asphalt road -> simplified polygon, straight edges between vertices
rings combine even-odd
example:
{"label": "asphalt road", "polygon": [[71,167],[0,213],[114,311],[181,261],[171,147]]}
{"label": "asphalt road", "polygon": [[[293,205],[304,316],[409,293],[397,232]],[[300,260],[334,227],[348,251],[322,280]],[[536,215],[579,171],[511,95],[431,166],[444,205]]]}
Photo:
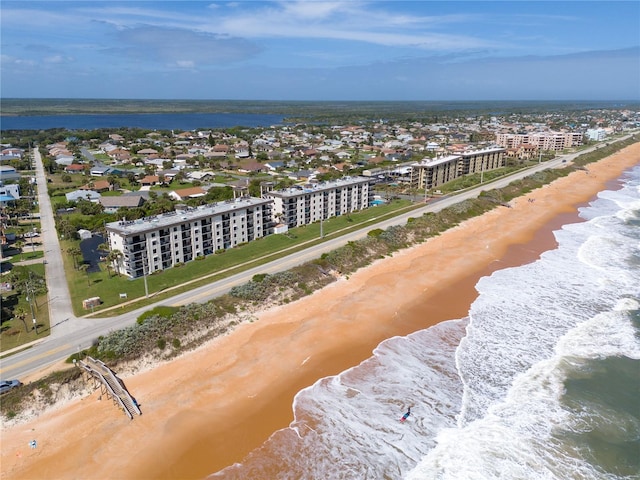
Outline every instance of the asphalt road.
{"label": "asphalt road", "polygon": [[370,230],[378,228],[385,229],[393,225],[405,225],[409,217],[416,217],[428,212],[435,212],[466,199],[475,198],[484,190],[503,187],[515,180],[528,176],[537,171],[562,166],[564,162],[571,162],[576,156],[594,148],[577,153],[561,156],[505,178],[484,184],[460,194],[430,202],[422,207],[337,238],[327,239],[324,243],[206,285],[124,314],[108,318],[78,318],[73,315],[57,237],[54,226],[49,197],[46,193],[46,180],[39,153],[36,154],[36,170],[44,236],[47,280],[50,296],[51,335],[38,344],[0,360],[0,378],[19,378],[42,369],[90,346],[95,339],[112,331],[134,324],[139,315],[157,305],[168,305],[177,306],[197,302],[202,303],[228,292],[233,287],[247,282],[257,273],[276,273],[317,258],[323,253],[331,251],[349,242],[366,236]]}

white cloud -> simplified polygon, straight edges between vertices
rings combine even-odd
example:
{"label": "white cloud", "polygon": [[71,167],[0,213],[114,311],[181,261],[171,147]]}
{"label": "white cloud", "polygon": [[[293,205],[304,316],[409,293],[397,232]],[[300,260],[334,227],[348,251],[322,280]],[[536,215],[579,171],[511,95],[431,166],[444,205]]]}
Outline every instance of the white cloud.
{"label": "white cloud", "polygon": [[70,57],[62,55],[54,55],[47,57],[44,59],[45,63],[55,64],[59,64],[70,63],[74,61],[73,57]]}
{"label": "white cloud", "polygon": [[259,47],[251,42],[244,39],[174,28],[165,28],[142,25],[132,28],[126,28],[118,32],[118,38],[129,55],[139,58],[172,63],[183,61],[186,54],[198,59],[199,65],[213,65],[226,64],[245,60],[254,56],[260,51]]}
{"label": "white cloud", "polygon": [[176,63],[178,67],[184,68],[188,68],[190,69],[195,67],[195,62],[191,60],[178,60]]}

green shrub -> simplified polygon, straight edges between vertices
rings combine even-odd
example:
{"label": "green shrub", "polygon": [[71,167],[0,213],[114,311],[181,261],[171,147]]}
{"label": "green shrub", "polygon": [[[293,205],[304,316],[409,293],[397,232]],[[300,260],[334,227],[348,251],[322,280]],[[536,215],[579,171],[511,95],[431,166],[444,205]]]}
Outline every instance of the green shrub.
{"label": "green shrub", "polygon": [[178,307],[164,306],[158,306],[141,314],[137,319],[137,324],[141,324],[148,318],[156,316],[164,318],[169,318],[180,309]]}
{"label": "green shrub", "polygon": [[160,350],[164,350],[166,346],[166,340],[163,338],[159,338],[157,342],[157,346]]}
{"label": "green shrub", "polygon": [[264,274],[264,273],[262,274],[257,274],[252,277],[252,281],[258,283],[262,282],[267,276],[269,274]]}

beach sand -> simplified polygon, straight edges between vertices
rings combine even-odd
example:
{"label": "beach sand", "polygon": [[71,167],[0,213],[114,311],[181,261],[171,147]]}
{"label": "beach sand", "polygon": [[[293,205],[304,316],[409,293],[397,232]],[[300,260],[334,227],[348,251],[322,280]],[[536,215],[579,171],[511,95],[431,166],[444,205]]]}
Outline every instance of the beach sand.
{"label": "beach sand", "polygon": [[[202,478],[242,459],[245,455],[262,444],[272,433],[293,421],[292,400],[297,392],[325,376],[336,374],[365,360],[382,340],[397,335],[405,335],[445,320],[465,317],[477,294],[474,287],[480,277],[499,269],[531,262],[542,252],[556,246],[552,231],[567,223],[579,221],[575,209],[609,186],[628,168],[640,163],[640,142],[588,167],[511,202],[511,208],[499,207],[429,241],[380,261],[297,302],[261,312],[257,321],[239,326],[233,332],[175,360],[130,377],[122,376],[133,395],[138,399],[144,414],[131,421],[108,399],[99,400],[99,392],[48,411],[29,422],[3,428],[1,435],[1,471],[3,479],[91,479]],[[38,442],[36,450],[27,444],[34,439]]]}

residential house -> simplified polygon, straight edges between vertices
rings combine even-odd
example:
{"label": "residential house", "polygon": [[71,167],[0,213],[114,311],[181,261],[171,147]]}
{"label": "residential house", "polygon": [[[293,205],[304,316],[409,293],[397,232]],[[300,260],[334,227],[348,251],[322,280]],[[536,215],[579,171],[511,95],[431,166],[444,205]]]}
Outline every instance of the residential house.
{"label": "residential house", "polygon": [[154,186],[159,184],[160,182],[160,177],[156,175],[148,175],[143,178],[139,180],[140,185],[145,186]]}
{"label": "residential house", "polygon": [[201,187],[190,187],[192,188],[178,189],[180,190],[171,191],[168,195],[173,199],[178,201],[182,201],[191,198],[196,198],[200,197],[205,196],[207,192]]}
{"label": "residential house", "polygon": [[146,149],[142,149],[137,152],[138,155],[150,157],[149,156],[157,155],[158,153],[158,151],[154,149],[148,148],[144,148]]}
{"label": "residential house", "polygon": [[56,156],[54,161],[57,165],[62,166],[66,166],[70,165],[74,162],[75,158],[73,155],[70,155],[60,154]]}
{"label": "residential house", "polygon": [[95,166],[90,169],[90,175],[93,176],[105,176],[111,173],[111,167],[101,166]]}
{"label": "residential house", "polygon": [[179,174],[180,170],[176,169],[172,169],[170,170],[165,170],[157,172],[157,174],[162,180],[163,178],[164,183],[169,183],[174,180],[177,175]]}
{"label": "residential house", "polygon": [[128,150],[121,148],[115,148],[106,154],[115,161],[125,163],[131,161],[131,154]]}
{"label": "residential house", "polygon": [[121,208],[134,208],[142,206],[146,201],[143,195],[128,195],[124,196],[108,196],[99,198],[99,202],[104,208],[104,213],[116,213]]}
{"label": "residential house", "polygon": [[101,197],[100,193],[89,190],[77,190],[70,192],[65,195],[67,202],[73,202],[77,201],[81,199],[90,201],[94,203],[98,203]]}
{"label": "residential house", "polygon": [[99,192],[99,193],[111,190],[112,186],[110,182],[106,180],[98,180],[85,185],[79,188],[82,190],[91,190],[95,192]]}
{"label": "residential house", "polygon": [[253,161],[244,161],[238,169],[239,172],[244,173],[259,173],[265,170],[265,166],[259,162]]}
{"label": "residential house", "polygon": [[264,165],[270,172],[274,172],[278,170],[277,169],[286,167],[285,166],[285,162],[283,161],[270,161]]}
{"label": "residential house", "polygon": [[21,148],[10,147],[4,149],[0,151],[0,157],[4,160],[8,161],[22,158],[24,152]]}
{"label": "residential house", "polygon": [[88,167],[87,165],[79,164],[71,164],[64,167],[64,171],[68,173],[83,173]]}
{"label": "residential house", "polygon": [[0,181],[4,182],[9,181],[13,181],[21,179],[21,175],[14,167],[6,165],[0,165]]}
{"label": "residential house", "polygon": [[190,179],[195,180],[203,182],[207,182],[211,181],[214,177],[214,176],[213,172],[199,171],[192,171],[187,174],[187,177]]}
{"label": "residential house", "polygon": [[[5,185],[0,181],[0,196],[5,197],[5,200],[3,201],[9,201],[16,200],[20,199],[20,191],[19,184],[16,183],[12,184]],[[7,198],[6,197],[11,197],[11,199]]]}

